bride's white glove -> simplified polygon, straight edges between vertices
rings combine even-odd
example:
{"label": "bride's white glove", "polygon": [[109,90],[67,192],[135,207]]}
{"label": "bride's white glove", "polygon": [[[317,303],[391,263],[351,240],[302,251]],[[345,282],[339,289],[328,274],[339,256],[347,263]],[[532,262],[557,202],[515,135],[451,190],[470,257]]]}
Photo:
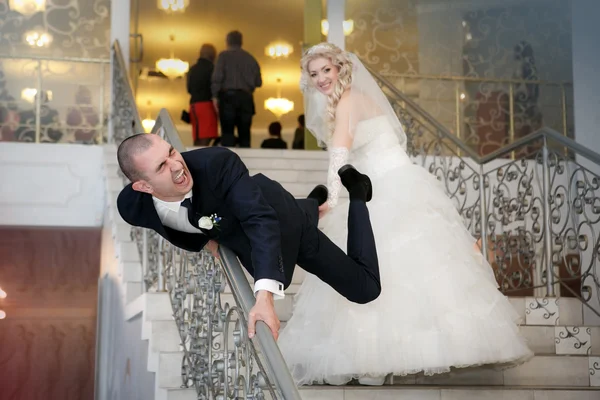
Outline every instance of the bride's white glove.
{"label": "bride's white glove", "polygon": [[337,205],[342,185],[341,180],[338,174],[338,170],[343,166],[347,164],[349,153],[348,147],[329,147],[329,166],[327,183],[328,191],[328,197],[327,204],[329,209],[333,209]]}

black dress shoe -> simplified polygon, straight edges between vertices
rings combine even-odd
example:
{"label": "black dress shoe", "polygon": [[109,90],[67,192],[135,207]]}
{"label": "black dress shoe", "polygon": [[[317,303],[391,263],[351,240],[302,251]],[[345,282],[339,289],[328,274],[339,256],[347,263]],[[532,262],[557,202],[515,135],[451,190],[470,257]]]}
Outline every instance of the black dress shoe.
{"label": "black dress shoe", "polygon": [[320,206],[326,202],[328,198],[328,190],[326,186],[322,185],[317,185],[310,193],[307,197],[307,198],[316,200],[317,201],[319,206]]}
{"label": "black dress shoe", "polygon": [[348,164],[340,168],[338,172],[342,183],[348,191],[351,199],[355,199],[362,200],[366,202],[370,201],[372,198],[372,186],[370,178],[367,175],[359,173],[352,165]]}

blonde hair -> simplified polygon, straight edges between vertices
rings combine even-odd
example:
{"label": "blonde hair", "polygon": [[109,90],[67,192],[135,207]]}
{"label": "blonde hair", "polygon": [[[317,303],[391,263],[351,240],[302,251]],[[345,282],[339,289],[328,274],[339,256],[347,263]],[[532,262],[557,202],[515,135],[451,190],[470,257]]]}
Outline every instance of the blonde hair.
{"label": "blonde hair", "polygon": [[306,51],[301,60],[302,73],[305,74],[308,84],[312,84],[308,69],[309,64],[314,60],[321,58],[327,58],[332,64],[338,68],[338,78],[333,91],[328,97],[327,107],[328,127],[330,137],[333,133],[335,126],[336,108],[343,94],[350,86],[352,82],[352,73],[353,65],[347,53],[332,43],[321,43],[312,47]]}

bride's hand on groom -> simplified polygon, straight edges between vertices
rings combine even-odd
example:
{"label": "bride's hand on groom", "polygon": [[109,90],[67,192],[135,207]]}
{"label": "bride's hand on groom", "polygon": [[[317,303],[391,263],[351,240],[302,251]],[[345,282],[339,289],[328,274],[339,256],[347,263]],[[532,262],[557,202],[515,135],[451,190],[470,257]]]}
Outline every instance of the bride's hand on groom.
{"label": "bride's hand on groom", "polygon": [[319,219],[320,219],[329,211],[329,207],[328,202],[324,202],[318,209],[319,213]]}
{"label": "bride's hand on groom", "polygon": [[263,290],[259,290],[256,295],[256,301],[249,314],[248,327],[248,334],[249,338],[253,338],[256,331],[256,323],[259,321],[264,321],[271,331],[276,341],[278,338],[280,326],[280,322],[275,312],[273,294],[270,292]]}

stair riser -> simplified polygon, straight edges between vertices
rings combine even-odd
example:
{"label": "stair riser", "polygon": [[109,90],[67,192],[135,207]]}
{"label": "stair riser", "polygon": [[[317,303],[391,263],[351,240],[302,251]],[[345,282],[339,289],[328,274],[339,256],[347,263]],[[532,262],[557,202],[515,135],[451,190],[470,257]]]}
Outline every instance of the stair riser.
{"label": "stair riser", "polygon": [[366,388],[335,388],[301,389],[300,393],[303,400],[599,400],[600,392],[587,390],[571,390],[517,389],[434,389],[404,389],[398,390],[392,389]]}
{"label": "stair riser", "polygon": [[158,387],[165,389],[170,388],[179,388],[182,384],[181,369],[183,357],[183,353],[178,352],[176,353],[160,353],[159,358],[159,367],[156,376]]}

